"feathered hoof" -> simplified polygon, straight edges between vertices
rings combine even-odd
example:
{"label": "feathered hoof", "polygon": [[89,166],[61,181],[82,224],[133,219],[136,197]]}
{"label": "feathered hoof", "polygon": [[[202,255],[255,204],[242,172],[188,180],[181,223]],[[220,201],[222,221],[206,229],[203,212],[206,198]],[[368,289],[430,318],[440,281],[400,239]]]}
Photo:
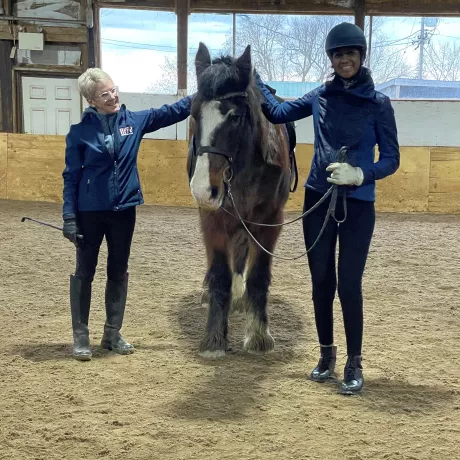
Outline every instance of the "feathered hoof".
{"label": "feathered hoof", "polygon": [[273,338],[268,331],[265,335],[256,334],[246,338],[243,346],[244,350],[251,354],[267,354],[273,352],[275,343]]}
{"label": "feathered hoof", "polygon": [[209,337],[204,339],[200,345],[199,356],[208,359],[214,359],[224,357],[228,348],[228,341],[223,337],[217,336]]}
{"label": "feathered hoof", "polygon": [[209,308],[210,304],[210,297],[209,290],[206,288],[205,288],[202,293],[200,302],[203,308]]}
{"label": "feathered hoof", "polygon": [[208,350],[202,351],[201,351],[197,354],[203,358],[208,359],[216,359],[220,358],[225,357],[226,353],[225,350],[215,350],[213,351]]}

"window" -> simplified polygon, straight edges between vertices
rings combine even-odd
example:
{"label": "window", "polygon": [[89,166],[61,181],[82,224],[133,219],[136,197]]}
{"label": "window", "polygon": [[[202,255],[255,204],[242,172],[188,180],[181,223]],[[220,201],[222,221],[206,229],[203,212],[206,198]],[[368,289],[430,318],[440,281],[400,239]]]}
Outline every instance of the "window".
{"label": "window", "polygon": [[178,88],[173,83],[169,84],[166,80],[173,77],[177,80],[177,75],[166,75],[163,69],[169,60],[177,60],[177,50],[176,15],[171,12],[119,9],[101,9],[100,17],[101,31],[101,53],[102,67],[112,78],[122,92],[153,92],[175,94]]}
{"label": "window", "polygon": [[237,15],[235,37],[237,54],[241,53],[247,45],[251,44],[252,57],[254,65],[264,81],[277,90],[277,95],[287,98],[295,98],[301,96],[322,84],[331,72],[330,63],[324,48],[327,34],[334,26],[344,21],[353,22],[355,18],[344,16],[300,15],[271,15],[242,14]]}
{"label": "window", "polygon": [[[188,87],[189,94],[196,90],[194,60],[199,41],[203,41],[208,47],[213,57],[223,54],[239,56],[247,45],[251,45],[253,64],[264,80],[275,89],[280,97],[297,98],[320,85],[330,74],[330,62],[323,48],[327,34],[334,26],[344,21],[354,22],[354,18],[345,16],[232,14],[191,14],[189,18]],[[382,17],[367,17],[365,31],[369,44],[369,50],[366,65],[371,68],[376,88],[395,99],[460,99],[460,18]],[[109,73],[123,92],[147,92],[159,94],[175,94],[177,90],[177,22],[175,13],[118,9],[101,9],[102,68]],[[49,58],[28,52],[18,54],[18,62],[52,63],[66,66],[79,58],[66,49],[66,54],[52,55],[49,48]]]}
{"label": "window", "polygon": [[203,42],[208,48],[212,58],[222,55],[232,54],[233,30],[233,14],[191,14],[189,17],[188,40],[189,49],[188,50],[188,66],[187,79],[188,93],[190,94],[195,92],[197,88],[195,66],[195,57],[199,46],[199,42]]}
{"label": "window", "polygon": [[264,80],[277,90],[277,94],[283,97],[294,98],[302,95],[320,85],[330,73],[330,64],[324,49],[327,34],[331,28],[343,21],[353,21],[353,18],[344,16],[280,15],[237,14],[233,15],[201,14],[192,14],[190,18],[189,33],[189,70],[188,74],[189,90],[194,91],[196,87],[196,81],[193,61],[199,41],[203,41],[208,47],[213,57],[222,54],[239,56],[250,43],[253,64]]}
{"label": "window", "polygon": [[371,29],[370,50],[367,63],[372,71],[375,82],[378,89],[394,99],[460,99],[460,18],[385,17],[367,18],[366,25],[367,35]]}

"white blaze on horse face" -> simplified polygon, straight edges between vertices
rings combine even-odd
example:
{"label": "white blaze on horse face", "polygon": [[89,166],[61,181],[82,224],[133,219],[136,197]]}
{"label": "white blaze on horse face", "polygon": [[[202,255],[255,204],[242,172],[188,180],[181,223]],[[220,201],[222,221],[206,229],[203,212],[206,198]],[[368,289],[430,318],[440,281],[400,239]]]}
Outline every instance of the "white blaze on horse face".
{"label": "white blaze on horse face", "polygon": [[220,108],[221,104],[219,101],[211,101],[203,103],[201,114],[202,127],[201,146],[211,145],[210,144],[214,131],[225,121],[225,116],[220,112]]}
{"label": "white blaze on horse face", "polygon": [[[208,153],[203,153],[205,154],[197,156],[194,174],[190,183],[192,195],[199,206],[210,209],[218,209],[221,203],[222,197],[213,198],[211,193],[210,176],[210,162]],[[220,102],[216,101],[211,101],[203,104],[201,114],[202,131],[201,133],[200,146],[209,146],[214,132],[225,121],[225,117],[220,111]]]}
{"label": "white blaze on horse face", "polygon": [[191,191],[193,197],[198,205],[199,206],[205,206],[207,202],[209,202],[211,198],[211,190],[209,172],[210,165],[209,161],[209,157],[208,153],[204,153],[201,155],[197,156],[196,164],[194,173],[190,183]]}

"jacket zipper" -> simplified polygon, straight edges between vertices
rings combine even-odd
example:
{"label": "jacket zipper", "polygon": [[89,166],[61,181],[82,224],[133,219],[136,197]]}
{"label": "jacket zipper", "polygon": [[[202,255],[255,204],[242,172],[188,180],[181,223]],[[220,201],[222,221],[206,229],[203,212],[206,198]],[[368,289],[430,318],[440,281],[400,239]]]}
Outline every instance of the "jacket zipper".
{"label": "jacket zipper", "polygon": [[119,131],[119,127],[121,115],[121,109],[117,114],[114,126],[114,132],[113,136],[114,146],[114,172],[116,199],[116,204],[115,209],[118,210],[119,191],[118,168],[117,160],[118,158],[119,138],[118,140]]}
{"label": "jacket zipper", "polygon": [[118,210],[118,202],[119,190],[118,171],[118,165],[116,159],[114,162],[114,180],[115,184],[116,200],[115,210]]}

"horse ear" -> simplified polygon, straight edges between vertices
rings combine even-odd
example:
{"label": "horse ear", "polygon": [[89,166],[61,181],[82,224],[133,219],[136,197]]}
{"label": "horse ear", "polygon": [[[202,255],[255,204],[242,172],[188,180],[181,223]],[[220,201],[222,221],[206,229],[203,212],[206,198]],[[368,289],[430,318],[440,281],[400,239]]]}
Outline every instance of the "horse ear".
{"label": "horse ear", "polygon": [[211,57],[208,49],[204,43],[200,42],[199,45],[195,60],[195,63],[196,73],[198,77],[205,69],[211,65]]}
{"label": "horse ear", "polygon": [[237,60],[237,65],[240,69],[245,70],[249,72],[251,71],[251,65],[252,67],[251,60],[251,47],[252,46],[248,45],[243,53]]}

